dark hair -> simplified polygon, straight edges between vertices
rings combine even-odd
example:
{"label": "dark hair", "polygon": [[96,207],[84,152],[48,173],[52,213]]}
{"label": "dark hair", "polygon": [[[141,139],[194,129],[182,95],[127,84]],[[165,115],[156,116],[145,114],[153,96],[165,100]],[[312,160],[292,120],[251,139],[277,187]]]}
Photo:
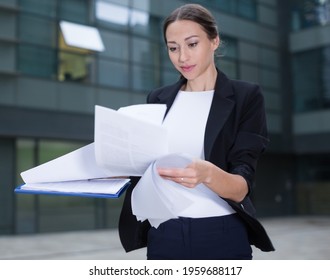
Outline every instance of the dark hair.
{"label": "dark hair", "polygon": [[163,27],[163,34],[165,43],[167,42],[166,35],[166,31],[169,25],[174,22],[180,20],[187,20],[192,21],[199,24],[203,29],[206,33],[209,39],[215,39],[218,35],[218,29],[217,24],[212,14],[207,9],[202,6],[198,4],[186,4],[176,9],[164,20]]}

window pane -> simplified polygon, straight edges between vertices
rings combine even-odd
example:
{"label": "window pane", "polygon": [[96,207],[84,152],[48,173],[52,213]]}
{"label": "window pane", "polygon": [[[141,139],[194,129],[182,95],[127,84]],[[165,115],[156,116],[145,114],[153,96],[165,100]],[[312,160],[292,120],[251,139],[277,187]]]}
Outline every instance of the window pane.
{"label": "window pane", "polygon": [[115,62],[110,60],[101,60],[99,62],[98,77],[98,81],[100,85],[109,86],[113,86],[123,88],[128,88],[129,86],[129,68],[128,64],[124,63]]}
{"label": "window pane", "polygon": [[102,0],[97,0],[95,7],[96,13],[96,17],[100,23],[113,28],[121,30],[128,30],[129,18],[129,10],[127,7],[110,3],[108,1]]}
{"label": "window pane", "polygon": [[133,50],[132,48],[133,56],[133,61],[138,63],[152,65],[159,64],[159,49],[158,44],[151,43],[149,40],[140,39],[134,38],[133,41]]}
{"label": "window pane", "polygon": [[179,80],[180,76],[180,73],[174,69],[172,70],[163,69],[161,75],[162,73],[162,85],[165,85],[174,83]]}
{"label": "window pane", "polygon": [[42,0],[20,0],[20,7],[23,11],[28,12],[35,13],[48,17],[54,18],[56,15],[56,0],[46,0],[48,1]]}
{"label": "window pane", "polygon": [[17,172],[16,177],[16,184],[18,185],[23,183],[23,181],[20,175],[20,173],[35,166],[36,165],[34,156],[35,152],[35,142],[31,140],[17,140],[16,145],[17,156],[16,157],[16,168]]}
{"label": "window pane", "polygon": [[330,78],[329,80],[330,74],[330,47],[328,47],[323,49],[322,61],[323,67],[322,79],[324,94],[323,93],[324,103],[325,107],[330,107]]}
{"label": "window pane", "polygon": [[257,15],[256,2],[253,0],[238,0],[238,15],[243,16],[241,17],[247,18],[253,20],[257,20]]}
{"label": "window pane", "polygon": [[298,166],[298,181],[303,182],[330,182],[330,155],[325,154],[323,155],[313,156],[309,156],[301,157],[299,161],[297,162]]}
{"label": "window pane", "polygon": [[83,146],[83,144],[82,143],[68,142],[64,141],[60,141],[42,140],[39,144],[39,151],[38,164],[41,164],[48,161],[56,158],[63,155],[75,150]]}
{"label": "window pane", "polygon": [[89,1],[73,0],[60,0],[62,1],[58,1],[59,13],[59,18],[61,19],[65,19],[73,22],[82,23],[88,23],[88,5]]}
{"label": "window pane", "polygon": [[308,28],[318,25],[324,25],[330,23],[330,2],[327,0],[320,1],[310,0],[292,0],[292,8],[291,12],[292,14],[291,18],[292,24],[292,29],[297,30],[301,29]]}
{"label": "window pane", "polygon": [[54,78],[56,77],[57,68],[57,64],[56,51],[51,49],[36,47],[28,45],[21,44],[18,49],[19,55],[18,53],[19,59],[19,71],[25,74],[29,74],[39,76],[41,77]]}
{"label": "window pane", "polygon": [[131,13],[130,22],[130,26],[132,30],[135,34],[139,34],[157,39],[158,40],[162,32],[161,27],[161,19],[157,17],[151,15],[146,12],[136,10],[132,10]]}
{"label": "window pane", "polygon": [[237,0],[214,0],[210,1],[210,4],[212,3],[213,6],[218,8],[223,11],[226,12],[233,14],[235,14],[237,10]]}
{"label": "window pane", "polygon": [[293,77],[294,103],[296,112],[308,111],[310,110],[317,109],[322,107],[320,96],[322,91],[322,83],[321,62],[322,58],[320,50],[311,51],[297,54],[293,55],[293,67],[292,71]]}
{"label": "window pane", "polygon": [[40,45],[56,47],[56,27],[54,22],[40,18],[30,16],[26,15],[21,15],[19,19],[19,37],[21,41],[36,44],[40,44]]}
{"label": "window pane", "polygon": [[138,66],[134,66],[133,69],[133,87],[135,90],[148,91],[152,90],[154,88],[159,86],[160,80],[160,73],[153,68],[146,67],[146,66],[142,67]]}
{"label": "window pane", "polygon": [[51,196],[45,195],[39,197],[39,228],[40,232],[52,232],[61,231],[86,230],[95,228],[94,201],[93,199],[65,196]]}
{"label": "window pane", "polygon": [[226,36],[221,36],[222,44],[222,45],[218,51],[220,54],[230,58],[238,58],[237,40]]}
{"label": "window pane", "polygon": [[[36,197],[31,195],[15,195],[16,211],[15,224],[17,233],[30,233],[35,232],[36,228],[35,211],[35,201]],[[16,145],[16,186],[23,184],[23,180],[21,178],[20,173],[33,167],[36,166],[34,153],[35,149],[35,142],[32,140],[21,140],[17,140]]]}
{"label": "window pane", "polygon": [[83,54],[79,54],[70,52],[59,52],[58,77],[59,81],[91,81],[91,74],[90,72],[93,64],[93,60],[91,56]]}
{"label": "window pane", "polygon": [[223,71],[228,77],[233,79],[237,79],[238,77],[237,63],[233,61],[228,60],[223,58],[217,60],[217,65],[221,71]]}
{"label": "window pane", "polygon": [[125,35],[113,32],[104,32],[101,34],[104,41],[104,43],[107,47],[104,51],[100,53],[100,57],[104,57],[116,59],[121,60],[128,60],[129,58],[129,39],[127,35]]}
{"label": "window pane", "polygon": [[280,88],[280,80],[279,73],[280,72],[271,70],[264,68],[263,68],[259,70],[260,78],[260,82],[263,87],[268,88],[275,90]]}
{"label": "window pane", "polygon": [[162,67],[165,67],[170,69],[174,67],[169,57],[167,48],[166,48],[165,44],[161,43],[160,45],[159,52],[160,50],[161,60]]}

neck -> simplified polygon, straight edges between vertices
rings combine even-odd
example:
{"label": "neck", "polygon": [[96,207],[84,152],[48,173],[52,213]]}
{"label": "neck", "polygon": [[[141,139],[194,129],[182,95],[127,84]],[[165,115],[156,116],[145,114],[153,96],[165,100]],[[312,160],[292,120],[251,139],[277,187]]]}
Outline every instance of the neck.
{"label": "neck", "polygon": [[188,80],[186,86],[185,84],[184,90],[189,91],[205,91],[214,90],[217,77],[217,71],[215,67],[207,71],[202,75],[192,80]]}

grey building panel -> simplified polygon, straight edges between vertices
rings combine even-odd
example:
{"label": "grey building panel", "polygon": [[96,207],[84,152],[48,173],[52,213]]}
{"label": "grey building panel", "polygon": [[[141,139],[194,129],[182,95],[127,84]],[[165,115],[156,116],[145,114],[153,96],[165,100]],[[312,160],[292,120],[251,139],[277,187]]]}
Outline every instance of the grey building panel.
{"label": "grey building panel", "polygon": [[271,6],[273,6],[273,8],[276,8],[278,0],[259,0],[257,1],[261,4],[265,4]]}
{"label": "grey building panel", "polygon": [[16,60],[15,43],[7,42],[0,41],[0,71],[7,72],[15,72],[16,70]]}
{"label": "grey building panel", "polygon": [[56,90],[56,83],[50,81],[38,79],[28,78],[18,78],[17,81],[17,91],[15,99],[17,105],[21,107],[37,108],[42,109],[53,109],[51,110],[57,109],[58,101],[57,103],[58,98]]}
{"label": "grey building panel", "polygon": [[327,26],[319,26],[297,32],[291,33],[289,38],[290,40],[290,50],[292,53],[302,51],[313,49],[320,47],[329,45],[330,43],[330,25],[325,25]]}
{"label": "grey building panel", "polygon": [[0,74],[0,104],[10,105],[14,105],[15,103],[15,97],[16,79],[10,75],[8,75]]}
{"label": "grey building panel", "polygon": [[146,103],[147,94],[137,94],[133,96],[132,97],[132,104],[142,104]]}
{"label": "grey building panel", "polygon": [[15,143],[13,139],[9,138],[5,139],[0,139],[0,153],[1,157],[0,164],[0,172],[1,176],[0,183],[0,203],[1,207],[0,216],[0,234],[9,234],[13,233],[14,213],[14,194],[13,190],[15,186],[14,180],[14,176],[12,170],[15,165],[14,159],[15,151]]}
{"label": "grey building panel", "polygon": [[257,45],[243,41],[239,41],[238,46],[239,59],[243,61],[250,62],[256,64],[260,63],[259,62],[259,48]]}
{"label": "grey building panel", "polygon": [[240,71],[240,78],[247,81],[256,83],[260,83],[259,69],[258,66],[254,65],[246,64],[241,63],[240,66],[239,73]]}
{"label": "grey building panel", "polygon": [[294,151],[297,155],[306,154],[326,154],[330,153],[330,132],[328,133],[311,134],[301,135],[295,135],[294,138]]}
{"label": "grey building panel", "polygon": [[16,29],[17,25],[16,16],[16,11],[12,10],[4,9],[2,9],[0,5],[0,39],[12,40],[16,40]]}
{"label": "grey building panel", "polygon": [[278,71],[269,70],[264,68],[261,68],[259,72],[260,79],[260,83],[262,86],[274,89],[280,89],[281,86],[280,75]]}
{"label": "grey building panel", "polygon": [[58,86],[58,109],[61,111],[75,112],[82,113],[94,113],[95,97],[95,89],[89,86],[84,86],[83,84],[67,83],[59,83]]}
{"label": "grey building panel", "polygon": [[217,16],[219,28],[221,33],[232,36],[235,38],[241,39],[270,47],[274,47],[277,48],[279,43],[278,39],[278,35],[275,29],[263,26],[256,23],[235,17],[225,14],[214,12],[215,16]]}
{"label": "grey building panel", "polygon": [[260,63],[261,65],[270,67],[278,69],[281,67],[280,62],[280,52],[281,51],[272,49],[261,47],[260,48]]}
{"label": "grey building panel", "polygon": [[0,123],[2,124],[0,127],[0,133],[1,137],[22,137],[45,138],[72,140],[93,141],[94,137],[94,116],[86,114],[77,114],[51,111],[47,110],[37,110],[14,107],[0,107]]}
{"label": "grey building panel", "polygon": [[282,123],[282,117],[280,113],[267,113],[267,125],[269,133],[273,133],[280,134],[283,132]]}
{"label": "grey building panel", "polygon": [[114,109],[118,109],[118,108],[132,104],[132,94],[129,92],[99,88],[97,91],[96,96],[97,96],[96,100],[96,104]]}
{"label": "grey building panel", "polygon": [[272,7],[259,5],[258,8],[258,13],[260,21],[261,22],[267,25],[269,25],[275,27],[278,25],[277,13],[275,9]]}
{"label": "grey building panel", "polygon": [[16,8],[17,6],[17,4],[18,0],[0,0],[0,7],[7,8]]}
{"label": "grey building panel", "polygon": [[303,113],[299,114],[295,114],[293,118],[293,134],[295,135],[318,134],[324,133],[325,134],[330,133],[330,111],[328,110],[318,110],[316,111]]}
{"label": "grey building panel", "polygon": [[263,93],[265,100],[265,102],[266,110],[279,112],[283,110],[282,106],[282,102],[281,95],[274,91],[272,91],[268,89],[263,89]]}

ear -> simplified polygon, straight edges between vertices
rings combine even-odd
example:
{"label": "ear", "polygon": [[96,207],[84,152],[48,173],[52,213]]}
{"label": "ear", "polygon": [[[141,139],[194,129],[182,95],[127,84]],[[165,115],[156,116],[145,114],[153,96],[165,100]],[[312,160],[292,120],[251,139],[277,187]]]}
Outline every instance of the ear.
{"label": "ear", "polygon": [[213,49],[214,51],[219,47],[220,43],[220,38],[218,35],[217,37],[213,39]]}

